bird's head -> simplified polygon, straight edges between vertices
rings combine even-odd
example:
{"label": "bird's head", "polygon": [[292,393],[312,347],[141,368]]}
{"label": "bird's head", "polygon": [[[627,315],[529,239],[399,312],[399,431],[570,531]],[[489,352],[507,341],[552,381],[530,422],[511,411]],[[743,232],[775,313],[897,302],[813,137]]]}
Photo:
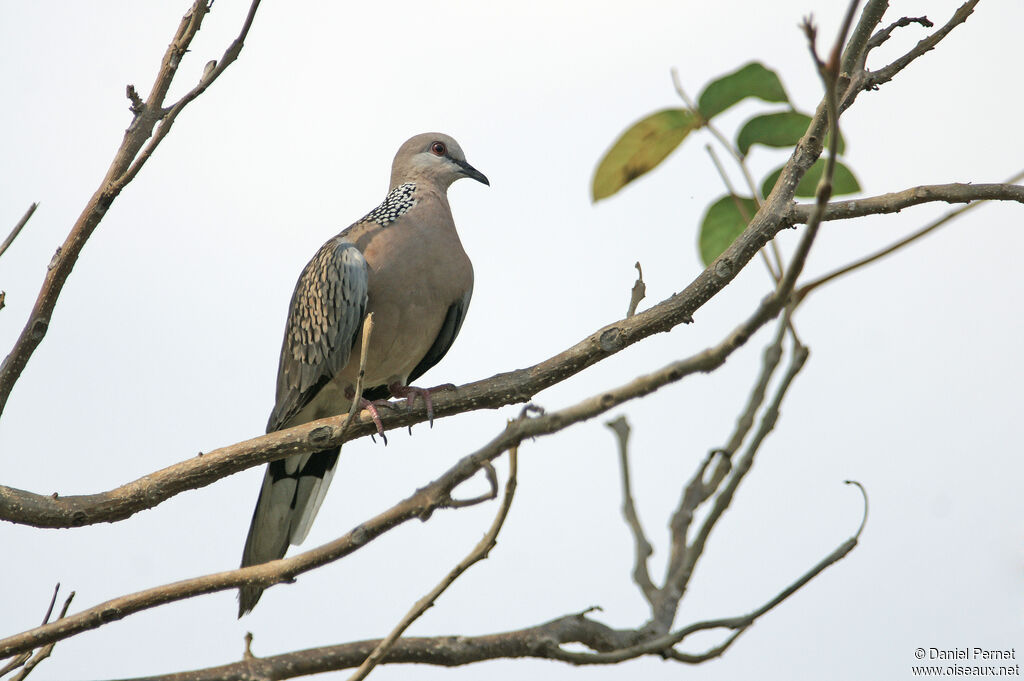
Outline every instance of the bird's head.
{"label": "bird's head", "polygon": [[471,178],[489,186],[489,182],[485,175],[476,169],[466,161],[465,155],[458,143],[451,137],[442,133],[424,133],[408,139],[398,150],[393,163],[391,181],[392,188],[406,182],[421,180],[430,182],[445,190],[456,180],[463,177]]}

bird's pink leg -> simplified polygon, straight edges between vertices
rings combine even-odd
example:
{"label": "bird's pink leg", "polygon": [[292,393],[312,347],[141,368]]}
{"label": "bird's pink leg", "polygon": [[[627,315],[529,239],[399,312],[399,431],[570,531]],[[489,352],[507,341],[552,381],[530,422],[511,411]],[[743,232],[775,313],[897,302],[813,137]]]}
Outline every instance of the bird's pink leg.
{"label": "bird's pink leg", "polygon": [[405,398],[407,402],[407,407],[411,409],[414,403],[414,399],[418,394],[423,400],[427,409],[428,421],[431,427],[433,426],[434,411],[433,408],[432,393],[447,390],[451,390],[456,387],[452,384],[444,384],[430,388],[422,388],[414,386],[406,386],[396,382],[389,384],[388,388],[392,395],[397,398]]}
{"label": "bird's pink leg", "polygon": [[[385,407],[391,409],[395,409],[396,405],[389,401],[384,399],[371,401],[361,397],[359,399],[359,409],[368,411],[379,435],[381,436],[385,445],[387,444],[387,438],[384,432],[383,425],[378,409],[380,407]],[[346,392],[347,399],[353,399],[355,394],[354,389],[350,388]]]}

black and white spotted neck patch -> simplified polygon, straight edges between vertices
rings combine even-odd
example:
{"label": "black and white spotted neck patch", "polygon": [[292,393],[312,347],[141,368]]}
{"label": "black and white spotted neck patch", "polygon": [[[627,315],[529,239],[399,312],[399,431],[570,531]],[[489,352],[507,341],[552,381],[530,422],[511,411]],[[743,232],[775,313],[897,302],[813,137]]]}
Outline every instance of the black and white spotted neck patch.
{"label": "black and white spotted neck patch", "polygon": [[390,225],[416,205],[418,199],[414,198],[416,183],[405,183],[394,188],[387,196],[383,202],[360,220],[360,222],[375,222],[383,227]]}

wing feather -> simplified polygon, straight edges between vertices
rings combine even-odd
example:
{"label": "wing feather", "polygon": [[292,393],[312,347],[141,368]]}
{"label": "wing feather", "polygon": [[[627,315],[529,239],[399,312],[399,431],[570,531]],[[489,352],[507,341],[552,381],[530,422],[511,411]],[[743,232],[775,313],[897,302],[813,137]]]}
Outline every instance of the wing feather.
{"label": "wing feather", "polygon": [[345,367],[361,329],[367,303],[368,271],[365,259],[356,246],[339,235],[325,244],[302,271],[291,300],[279,365],[275,406],[267,423],[267,433],[280,429],[312,400],[320,389]]}

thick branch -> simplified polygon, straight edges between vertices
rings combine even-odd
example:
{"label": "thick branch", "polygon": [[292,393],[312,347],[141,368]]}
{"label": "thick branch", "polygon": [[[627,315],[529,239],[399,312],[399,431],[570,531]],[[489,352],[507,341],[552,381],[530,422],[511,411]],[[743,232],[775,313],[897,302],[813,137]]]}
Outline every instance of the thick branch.
{"label": "thick branch", "polygon": [[[1000,200],[1024,203],[1024,186],[1004,183],[980,184],[951,183],[940,185],[923,185],[900,191],[867,198],[830,202],[826,208],[823,219],[827,221],[849,219],[872,215],[900,212],[902,209],[929,202],[962,203],[986,200]],[[788,209],[787,220],[795,224],[806,223],[815,208],[815,204],[794,204]]]}

